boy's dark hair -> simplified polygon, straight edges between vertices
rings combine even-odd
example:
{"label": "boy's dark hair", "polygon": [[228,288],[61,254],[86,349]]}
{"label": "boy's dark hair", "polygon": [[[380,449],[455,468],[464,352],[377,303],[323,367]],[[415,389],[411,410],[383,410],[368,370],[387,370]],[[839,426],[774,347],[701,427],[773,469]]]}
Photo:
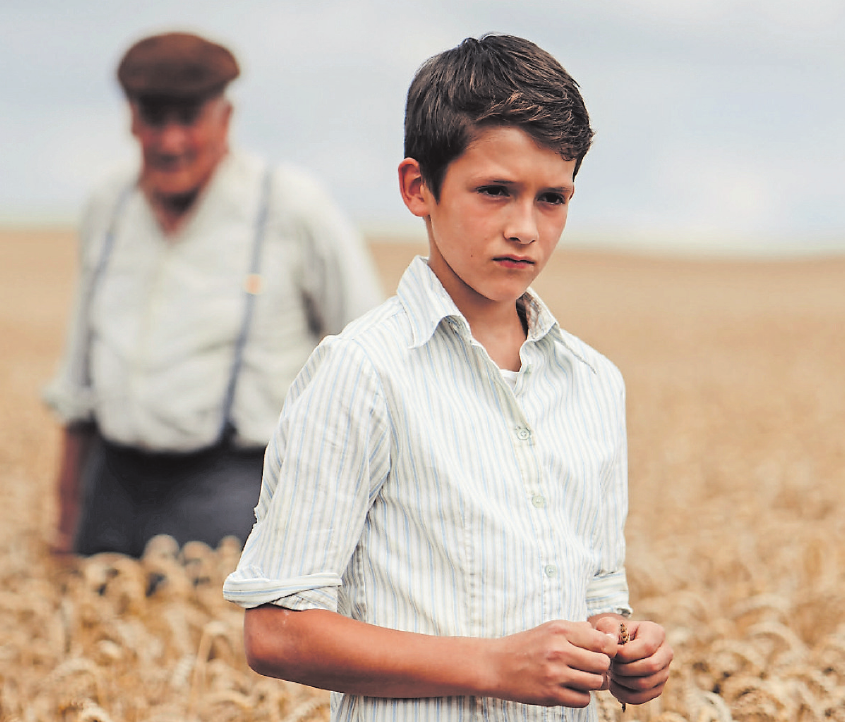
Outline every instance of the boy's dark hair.
{"label": "boy's dark hair", "polygon": [[418,70],[408,91],[405,115],[405,157],[413,158],[419,163],[422,176],[437,201],[448,165],[465,151],[480,127],[516,126],[525,131],[540,145],[554,150],[567,160],[576,160],[575,174],[591,144],[593,135],[587,111],[576,82],[553,56],[528,40],[504,34],[487,34],[478,39],[468,37],[460,45],[430,58]]}

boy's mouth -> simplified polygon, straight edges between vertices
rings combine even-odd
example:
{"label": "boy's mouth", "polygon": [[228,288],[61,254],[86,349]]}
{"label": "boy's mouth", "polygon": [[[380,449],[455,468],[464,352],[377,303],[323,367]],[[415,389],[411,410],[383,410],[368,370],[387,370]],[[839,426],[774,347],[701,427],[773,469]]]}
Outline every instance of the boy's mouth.
{"label": "boy's mouth", "polygon": [[492,259],[496,262],[506,266],[515,268],[532,266],[534,265],[534,261],[528,258],[509,256],[502,256]]}

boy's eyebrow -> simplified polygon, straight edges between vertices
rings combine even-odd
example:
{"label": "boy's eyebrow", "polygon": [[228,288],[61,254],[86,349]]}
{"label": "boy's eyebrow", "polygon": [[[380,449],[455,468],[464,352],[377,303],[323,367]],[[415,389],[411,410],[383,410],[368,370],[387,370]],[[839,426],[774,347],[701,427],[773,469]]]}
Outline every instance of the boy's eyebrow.
{"label": "boy's eyebrow", "polygon": [[563,196],[568,199],[570,197],[575,194],[574,193],[575,188],[574,184],[566,184],[559,186],[550,186],[544,189],[544,192],[548,192],[557,193]]}
{"label": "boy's eyebrow", "polygon": [[[570,184],[565,184],[558,186],[548,186],[543,190],[548,191],[573,194],[575,188],[574,183]],[[502,179],[497,179],[493,178],[486,181],[482,184],[491,185],[506,185],[510,186],[515,185],[519,185],[517,181]]]}

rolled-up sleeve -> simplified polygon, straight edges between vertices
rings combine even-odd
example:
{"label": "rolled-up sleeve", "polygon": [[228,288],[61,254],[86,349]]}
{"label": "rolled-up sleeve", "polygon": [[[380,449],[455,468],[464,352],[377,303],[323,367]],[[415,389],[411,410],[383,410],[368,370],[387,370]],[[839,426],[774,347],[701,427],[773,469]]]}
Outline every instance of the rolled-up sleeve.
{"label": "rolled-up sleeve", "polygon": [[628,588],[625,570],[623,569],[613,573],[597,576],[592,579],[587,590],[588,617],[604,613],[616,613],[625,616],[630,616],[632,612],[629,602]]}
{"label": "rolled-up sleeve", "polygon": [[256,509],[256,523],[246,543],[237,569],[226,579],[223,592],[225,598],[246,608],[272,603],[291,609],[319,608],[336,611],[343,575],[363,538],[367,513],[389,469],[389,425],[379,381],[368,359],[353,341],[329,337],[318,347],[291,387],[280,421],[266,452],[261,494]]}
{"label": "rolled-up sleeve", "polygon": [[268,578],[264,573],[261,567],[252,565],[239,566],[225,581],[224,591],[225,598],[246,608],[250,608],[269,603],[278,602],[287,608],[298,610],[315,608],[335,610],[337,606],[336,588],[341,584],[341,577],[331,572],[311,574],[283,580]]}

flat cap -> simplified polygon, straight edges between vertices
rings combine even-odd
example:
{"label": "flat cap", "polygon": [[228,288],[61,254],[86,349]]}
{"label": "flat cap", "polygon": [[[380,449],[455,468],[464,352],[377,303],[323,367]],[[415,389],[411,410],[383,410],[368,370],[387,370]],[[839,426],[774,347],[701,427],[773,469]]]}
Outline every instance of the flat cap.
{"label": "flat cap", "polygon": [[190,33],[173,32],[147,37],[137,42],[126,52],[119,65],[117,75],[119,82],[128,98],[157,97],[179,99],[199,99],[211,96],[223,90],[228,83],[238,77],[240,70],[236,59],[227,48]]}

